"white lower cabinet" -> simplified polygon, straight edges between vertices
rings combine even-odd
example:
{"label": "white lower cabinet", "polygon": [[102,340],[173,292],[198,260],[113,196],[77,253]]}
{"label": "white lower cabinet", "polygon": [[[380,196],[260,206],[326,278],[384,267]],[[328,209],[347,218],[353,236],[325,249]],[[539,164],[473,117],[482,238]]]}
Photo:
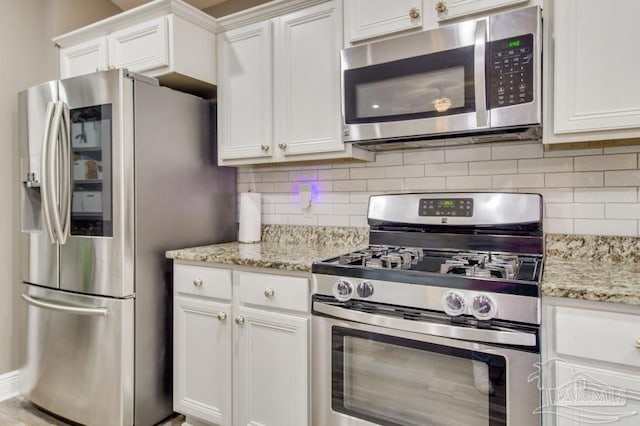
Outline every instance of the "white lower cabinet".
{"label": "white lower cabinet", "polygon": [[543,316],[545,335],[543,342],[543,413],[545,426],[584,426],[594,424],[612,424],[618,426],[637,426],[640,422],[640,308],[605,303],[548,298],[544,300]]}
{"label": "white lower cabinet", "polygon": [[211,424],[223,426],[248,425],[275,426],[304,426],[309,424],[309,277],[302,273],[270,273],[267,269],[249,268],[212,267],[201,264],[176,264],[174,270],[174,410],[186,415],[188,425]]}

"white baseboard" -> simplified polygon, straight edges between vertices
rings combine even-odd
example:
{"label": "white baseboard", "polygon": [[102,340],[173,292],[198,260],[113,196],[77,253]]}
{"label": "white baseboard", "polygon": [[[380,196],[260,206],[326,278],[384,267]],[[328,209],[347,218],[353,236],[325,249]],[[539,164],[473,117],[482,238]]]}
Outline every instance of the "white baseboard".
{"label": "white baseboard", "polygon": [[0,375],[0,402],[14,397],[19,394],[19,388],[18,384],[19,378],[19,369],[14,371],[10,372]]}

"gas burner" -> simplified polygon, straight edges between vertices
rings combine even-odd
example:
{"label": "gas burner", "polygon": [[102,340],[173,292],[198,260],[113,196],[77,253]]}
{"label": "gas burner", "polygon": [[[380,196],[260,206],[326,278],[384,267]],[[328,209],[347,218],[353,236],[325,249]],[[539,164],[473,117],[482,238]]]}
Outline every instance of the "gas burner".
{"label": "gas burner", "polygon": [[454,255],[444,263],[440,265],[440,274],[452,274],[463,275],[472,277],[513,279],[517,274],[520,263],[516,255],[500,254],[496,254],[489,252],[484,253],[480,252],[471,252],[467,253],[461,253]]}
{"label": "gas burner", "polygon": [[343,265],[360,266],[372,268],[397,269],[411,269],[411,265],[424,257],[423,249],[419,248],[388,246],[371,246],[366,249],[339,256],[338,264]]}

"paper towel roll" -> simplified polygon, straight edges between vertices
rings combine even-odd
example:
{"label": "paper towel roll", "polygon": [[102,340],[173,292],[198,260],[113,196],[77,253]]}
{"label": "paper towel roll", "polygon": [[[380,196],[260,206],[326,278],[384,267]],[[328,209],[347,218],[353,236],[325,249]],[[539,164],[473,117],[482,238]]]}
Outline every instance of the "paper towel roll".
{"label": "paper towel roll", "polygon": [[249,193],[240,193],[239,222],[239,242],[246,243],[251,243],[260,241],[261,237],[261,194],[250,192]]}

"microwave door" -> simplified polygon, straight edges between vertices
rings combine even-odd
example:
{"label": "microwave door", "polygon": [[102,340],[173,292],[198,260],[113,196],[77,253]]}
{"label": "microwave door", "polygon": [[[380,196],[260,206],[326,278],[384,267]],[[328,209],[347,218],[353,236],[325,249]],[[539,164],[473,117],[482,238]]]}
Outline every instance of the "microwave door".
{"label": "microwave door", "polygon": [[69,235],[65,244],[61,245],[61,275],[60,288],[74,292],[115,297],[126,297],[133,294],[133,207],[131,203],[133,187],[133,129],[124,122],[131,124],[133,104],[131,79],[124,78],[121,70],[114,70],[60,81],[60,96],[68,108],[67,130],[70,142],[70,165],[67,191],[70,195],[71,205],[69,215]]}
{"label": "microwave door", "polygon": [[59,248],[60,220],[58,208],[52,204],[59,204],[59,178],[57,174],[59,163],[60,142],[53,132],[53,124],[58,99],[59,81],[51,81],[20,92],[18,97],[19,111],[20,193],[20,216],[21,278],[23,282],[54,288],[59,288]]}

